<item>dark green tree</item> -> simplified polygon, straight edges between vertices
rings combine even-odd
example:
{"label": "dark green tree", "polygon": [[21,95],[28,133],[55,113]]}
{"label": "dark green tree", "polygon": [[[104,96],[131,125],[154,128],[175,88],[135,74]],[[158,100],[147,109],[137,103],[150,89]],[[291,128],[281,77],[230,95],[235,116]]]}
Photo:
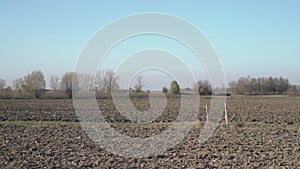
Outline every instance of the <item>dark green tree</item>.
{"label": "dark green tree", "polygon": [[170,93],[175,94],[179,94],[180,92],[180,87],[178,83],[176,82],[178,81],[172,81],[170,87]]}

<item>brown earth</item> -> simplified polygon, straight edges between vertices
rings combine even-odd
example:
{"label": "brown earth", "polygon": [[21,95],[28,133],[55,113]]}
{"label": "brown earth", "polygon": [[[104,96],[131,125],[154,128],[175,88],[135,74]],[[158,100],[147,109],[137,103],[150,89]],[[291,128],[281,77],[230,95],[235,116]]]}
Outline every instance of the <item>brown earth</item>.
{"label": "brown earth", "polygon": [[[63,99],[37,100],[0,100],[0,168],[300,168],[300,98],[294,97],[229,97],[227,102],[229,125],[224,124],[224,119],[212,135],[204,144],[197,141],[200,131],[198,127],[193,128],[181,143],[167,151],[151,157],[139,158],[128,158],[112,154],[93,142],[82,129],[76,117],[72,102],[72,100]],[[112,126],[119,132],[129,136],[143,138],[159,134],[168,127],[168,122],[175,120],[180,106],[178,98],[168,99],[167,107],[162,115],[152,123],[145,125],[132,124],[115,110],[111,99],[99,99],[98,103],[107,121],[111,122]],[[146,99],[137,99],[132,99],[133,104],[140,110],[145,110],[150,106]],[[201,98],[199,118],[201,122],[205,121],[205,110],[204,105],[210,102],[210,98]]]}

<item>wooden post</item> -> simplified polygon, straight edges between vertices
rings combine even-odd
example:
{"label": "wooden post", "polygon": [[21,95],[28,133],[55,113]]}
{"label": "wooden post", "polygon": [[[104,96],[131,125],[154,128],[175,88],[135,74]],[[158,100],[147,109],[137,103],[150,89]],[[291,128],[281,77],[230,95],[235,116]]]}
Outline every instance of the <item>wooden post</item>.
{"label": "wooden post", "polygon": [[205,105],[206,115],[206,123],[209,123],[208,110],[207,105]]}
{"label": "wooden post", "polygon": [[224,103],[225,115],[225,120],[226,124],[228,124],[227,111],[226,103]]}

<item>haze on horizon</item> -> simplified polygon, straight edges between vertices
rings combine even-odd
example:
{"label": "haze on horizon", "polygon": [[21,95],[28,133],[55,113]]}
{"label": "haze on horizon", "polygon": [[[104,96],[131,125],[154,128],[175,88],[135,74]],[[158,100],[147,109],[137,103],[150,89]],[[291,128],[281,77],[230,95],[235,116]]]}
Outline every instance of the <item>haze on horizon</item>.
{"label": "haze on horizon", "polygon": [[[12,85],[12,81],[17,78],[22,77],[34,70],[42,70],[48,85],[51,75],[62,76],[65,72],[74,70],[80,52],[87,41],[95,32],[105,25],[121,17],[144,12],[161,12],[177,16],[186,20],[194,25],[205,34],[215,48],[223,65],[227,81],[236,80],[240,77],[249,75],[253,77],[268,76],[282,76],[288,78],[292,84],[300,84],[299,72],[300,54],[300,2],[291,0],[285,1],[274,0],[260,1],[215,1],[205,2],[191,1],[187,2],[175,1],[153,1],[149,2],[133,1],[129,3],[118,1],[110,1],[105,3],[96,1],[87,3],[68,0],[64,1],[43,1],[31,0],[27,1],[0,1],[0,16],[1,20],[0,27],[0,43],[1,47],[0,54],[1,59],[0,66],[0,78],[5,79],[8,85]],[[144,47],[158,46],[169,49],[175,46],[177,50],[181,49],[179,45],[169,39],[161,39],[161,43],[157,43],[157,37],[143,37],[124,44],[123,49],[137,49]],[[145,72],[144,80],[146,85],[146,89],[157,89],[168,85],[171,78],[158,73]],[[194,62],[183,48],[180,52],[183,60],[187,60],[187,65],[192,69],[198,72],[195,78],[202,79],[207,79],[208,77],[202,64]],[[114,68],[119,62],[111,56],[104,64],[99,66],[100,69]],[[120,53],[113,56],[120,57]]]}

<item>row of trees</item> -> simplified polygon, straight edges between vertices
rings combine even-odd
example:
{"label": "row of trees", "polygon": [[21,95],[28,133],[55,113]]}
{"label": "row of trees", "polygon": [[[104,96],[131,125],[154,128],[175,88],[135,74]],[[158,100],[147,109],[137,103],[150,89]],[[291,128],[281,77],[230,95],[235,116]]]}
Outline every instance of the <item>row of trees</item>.
{"label": "row of trees", "polygon": [[[239,81],[231,81],[229,84],[229,88],[228,88],[231,94],[242,95],[295,95],[299,95],[300,93],[300,87],[295,85],[291,85],[288,80],[287,78],[279,77],[266,77],[252,78],[249,76],[247,77],[242,77],[237,80]],[[194,90],[195,90],[201,95],[209,95],[216,94],[227,95],[230,93],[218,93],[218,88],[213,88],[210,83],[210,82],[206,80],[204,81],[199,80],[195,85],[194,83]],[[172,81],[170,88],[170,93],[180,93],[180,88],[176,81]],[[168,89],[165,87],[161,90],[166,93],[168,92]]]}
{"label": "row of trees", "polygon": [[[63,75],[61,79],[57,76],[51,76],[49,85],[53,92],[63,91],[67,94],[68,98],[72,98],[73,90],[78,90],[79,86],[83,89],[89,90],[93,90],[105,92],[109,92],[118,88],[119,90],[118,77],[112,70],[108,70],[102,71],[98,70],[96,73],[95,77],[89,74],[79,74],[72,72],[67,72]],[[18,78],[13,81],[13,87],[15,92],[33,93],[35,98],[40,98],[45,90],[46,84],[44,76],[42,71],[38,70],[39,71],[34,71],[23,77]],[[199,81],[195,86],[201,95],[207,95],[211,94],[211,87],[208,81]],[[134,88],[129,90],[134,92],[139,93],[143,92],[143,87],[145,86],[143,80],[143,76],[139,75],[135,79],[136,82]],[[169,91],[167,87],[164,87],[163,92],[165,93],[180,94],[180,87],[177,81],[172,81],[170,85]],[[5,81],[0,79],[0,91],[5,85]]]}
{"label": "row of trees", "polygon": [[[67,94],[69,98],[72,98],[72,94],[73,90],[78,90],[79,87],[84,90],[93,90],[105,92],[109,92],[113,90],[119,89],[118,76],[111,70],[106,70],[104,71],[98,70],[95,75],[95,78],[93,75],[85,73],[86,74],[79,74],[71,72],[68,72],[64,74],[62,78],[60,83],[55,80],[58,79],[54,77],[50,79],[50,86],[53,90],[58,86],[52,85],[55,84],[61,84],[61,90],[64,90]],[[54,79],[53,81],[52,83],[52,79]]]}
{"label": "row of trees", "polygon": [[[113,90],[119,89],[118,76],[111,70],[106,70],[102,71],[100,70],[96,72],[95,76],[88,74],[79,74],[72,72],[67,72],[60,78],[57,76],[51,76],[49,85],[54,92],[61,91],[65,92],[69,98],[72,98],[73,89],[78,90],[79,86],[87,90],[94,90],[108,93]],[[298,87],[290,84],[287,78],[279,77],[268,77],[252,78],[249,76],[240,78],[236,81],[229,82],[229,89],[232,94],[243,95],[256,95],[279,94],[285,94],[298,95],[300,91]],[[38,70],[30,73],[23,77],[15,79],[13,82],[13,90],[11,87],[7,86],[5,80],[0,79],[0,91],[9,92],[17,92],[32,93],[35,98],[40,98],[46,90],[46,84],[43,73],[42,71]],[[193,90],[197,90],[200,95],[211,95],[217,89],[213,89],[209,82],[200,80],[194,85]],[[161,90],[165,93],[180,94],[180,87],[177,81],[172,81],[169,88],[165,87]],[[136,82],[134,88],[129,90],[138,93],[143,92],[144,83],[143,82],[143,76],[138,76],[135,78]]]}
{"label": "row of trees", "polygon": [[[98,70],[95,77],[88,74],[79,74],[72,72],[67,72],[63,75],[61,79],[57,76],[52,76],[50,79],[50,83],[49,85],[54,92],[63,91],[67,94],[69,98],[72,98],[72,93],[73,89],[78,90],[79,86],[87,90],[92,90],[96,89],[98,91],[103,91],[107,92],[113,89],[118,89],[119,85],[117,81],[118,77],[112,70],[108,70],[102,71]],[[13,92],[17,92],[32,93],[35,98],[40,98],[42,94],[46,91],[46,84],[44,76],[42,71],[38,70],[39,71],[34,71],[23,77],[18,78],[13,81],[13,89],[8,86],[6,88],[6,81],[0,78],[0,91]],[[95,78],[95,83],[93,83]]]}
{"label": "row of trees", "polygon": [[289,94],[296,95],[298,91],[297,86],[291,85],[288,80],[288,79],[282,77],[278,77],[272,78],[274,77],[268,77],[252,78],[249,76],[247,77],[242,77],[237,80],[239,81],[233,81],[229,83],[229,87],[231,91],[233,94],[244,95],[272,95],[277,94],[281,95],[284,94]]}

